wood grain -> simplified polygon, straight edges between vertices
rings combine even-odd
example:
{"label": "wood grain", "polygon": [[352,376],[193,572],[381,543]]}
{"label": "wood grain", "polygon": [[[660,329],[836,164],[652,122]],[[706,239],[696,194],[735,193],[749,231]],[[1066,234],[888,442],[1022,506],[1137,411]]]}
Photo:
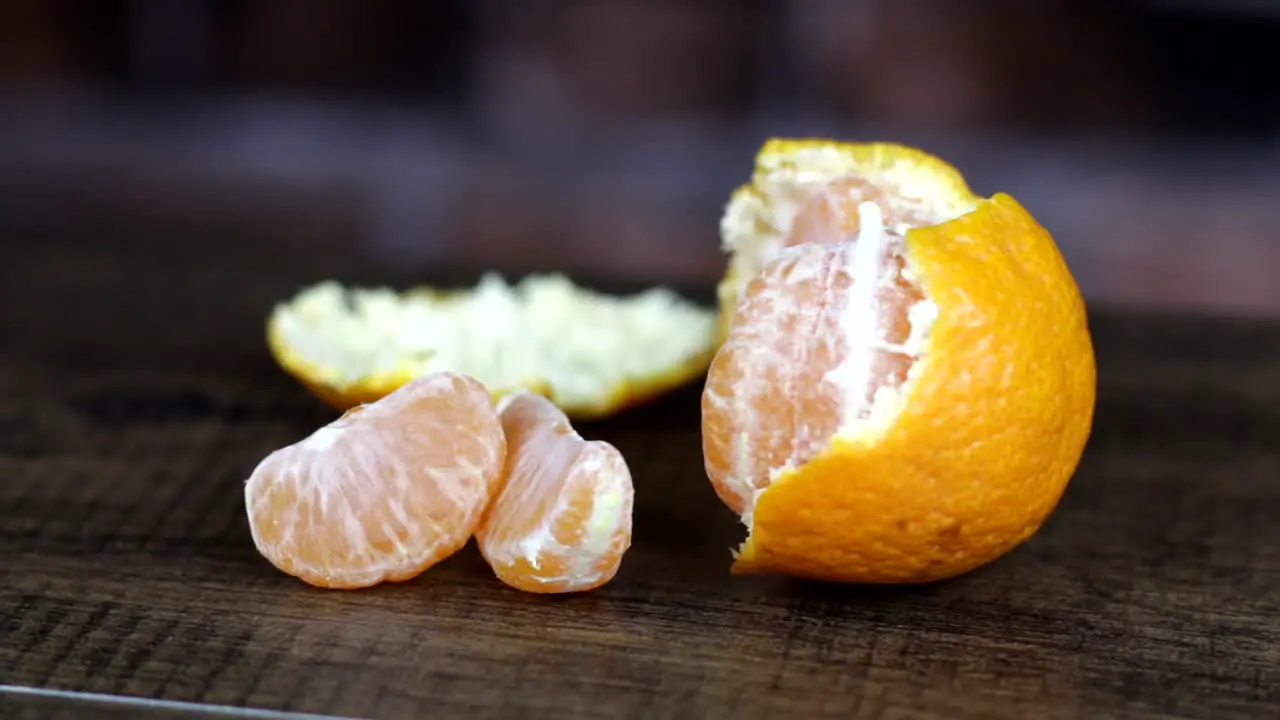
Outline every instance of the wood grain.
{"label": "wood grain", "polygon": [[[837,587],[773,577],[730,577],[729,553],[743,531],[713,495],[700,466],[696,387],[583,431],[616,444],[631,461],[637,487],[634,545],[616,582],[592,594],[559,599],[523,595],[501,586],[471,547],[413,582],[347,594],[314,590],[277,572],[255,554],[244,517],[242,482],[260,457],[332,416],[273,367],[262,345],[262,319],[272,302],[325,275],[375,280],[340,256],[299,260],[232,257],[213,244],[197,251],[131,250],[128,243],[46,238],[23,244],[0,269],[0,683],[231,706],[364,717],[746,718],[763,717],[957,718],[1177,717],[1210,719],[1274,717],[1280,698],[1280,450],[1280,326],[1238,321],[1095,313],[1102,390],[1096,428],[1079,472],[1053,519],[1025,547],[970,576],[927,587]],[[0,716],[55,717],[77,712],[77,701],[0,694]]]}

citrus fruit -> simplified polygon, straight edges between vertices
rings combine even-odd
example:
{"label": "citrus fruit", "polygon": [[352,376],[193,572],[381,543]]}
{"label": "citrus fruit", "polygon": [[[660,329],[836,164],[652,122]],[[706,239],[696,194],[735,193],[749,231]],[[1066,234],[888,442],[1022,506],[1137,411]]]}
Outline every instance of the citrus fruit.
{"label": "citrus fruit", "polygon": [[561,275],[531,275],[513,287],[491,273],[469,290],[446,292],[424,287],[400,294],[386,288],[346,288],[332,281],[310,287],[275,308],[268,321],[267,343],[278,364],[326,402],[340,410],[380,398],[412,378],[435,371],[463,371],[490,388],[496,398],[518,389],[543,393],[574,418],[601,418],[680,386],[704,372],[717,343],[715,312],[688,301],[666,288],[656,288],[623,298],[583,289]]}
{"label": "citrus fruit", "polygon": [[585,441],[571,426],[566,415],[547,399],[527,391],[507,396],[502,402],[501,422],[506,435],[508,451],[502,484],[475,535],[480,549],[500,580],[517,589],[538,593],[581,592],[601,586],[613,578],[630,543],[632,526],[633,486],[628,466],[617,449],[603,441]]}
{"label": "citrus fruit", "polygon": [[1092,425],[1096,380],[1094,353],[1081,294],[1050,234],[1011,196],[976,197],[952,167],[919,151],[892,145],[854,145],[825,141],[771,141],[761,150],[753,183],[733,194],[722,228],[732,258],[721,292],[727,337],[709,368],[702,400],[703,449],[707,474],[720,498],[742,517],[750,532],[733,561],[734,572],[775,572],[845,582],[924,582],[953,577],[993,561],[1034,535],[1056,506],[1080,459]]}
{"label": "citrus fruit", "polygon": [[272,452],[257,465],[245,485],[245,500],[252,537],[259,552],[277,568],[317,587],[349,589],[411,579],[464,546],[475,530],[499,480],[506,452],[505,437],[490,393],[475,380],[464,375],[444,372],[419,377],[376,402],[355,408],[300,441]]}

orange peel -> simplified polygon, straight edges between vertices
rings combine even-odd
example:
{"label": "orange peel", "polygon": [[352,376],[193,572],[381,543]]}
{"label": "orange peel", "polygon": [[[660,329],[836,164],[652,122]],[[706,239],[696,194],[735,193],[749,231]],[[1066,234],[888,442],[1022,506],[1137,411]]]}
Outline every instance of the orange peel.
{"label": "orange peel", "polygon": [[433,372],[454,371],[474,377],[490,389],[496,399],[520,390],[543,394],[575,420],[599,419],[663,394],[702,375],[716,347],[715,313],[659,286],[624,298],[581,288],[562,275],[533,275],[512,286],[495,274],[487,274],[473,288],[458,291],[421,287],[398,293],[388,288],[349,288],[331,280],[309,287],[274,308],[267,322],[267,346],[278,365],[327,404],[341,410],[382,398],[416,377]]}

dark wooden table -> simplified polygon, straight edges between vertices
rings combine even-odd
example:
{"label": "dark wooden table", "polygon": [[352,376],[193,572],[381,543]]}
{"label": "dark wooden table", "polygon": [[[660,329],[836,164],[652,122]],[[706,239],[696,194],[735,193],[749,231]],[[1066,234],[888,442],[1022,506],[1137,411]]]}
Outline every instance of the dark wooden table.
{"label": "dark wooden table", "polygon": [[0,716],[185,718],[203,704],[216,716],[237,707],[368,717],[839,718],[1280,718],[1280,325],[1097,312],[1094,325],[1102,382],[1096,429],[1079,472],[1052,521],[1021,550],[970,576],[927,587],[834,587],[779,578],[728,576],[729,550],[742,536],[736,519],[716,500],[700,468],[696,388],[584,430],[614,443],[631,459],[637,488],[634,544],[615,583],[588,595],[554,598],[523,595],[499,585],[471,547],[412,583],[353,593],[315,591],[273,569],[254,551],[244,517],[242,482],[261,455],[308,432],[332,416],[274,367],[262,344],[262,319],[274,301],[325,275],[366,282],[379,276],[347,259],[238,255],[215,242],[167,248],[49,237],[5,243],[0,259],[0,683]]}

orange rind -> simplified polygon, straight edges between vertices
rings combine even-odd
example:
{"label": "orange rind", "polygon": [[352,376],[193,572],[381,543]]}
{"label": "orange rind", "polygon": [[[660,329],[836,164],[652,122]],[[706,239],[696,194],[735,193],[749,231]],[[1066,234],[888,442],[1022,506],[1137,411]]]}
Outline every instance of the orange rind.
{"label": "orange rind", "polygon": [[274,309],[267,323],[267,344],[276,363],[326,403],[341,410],[381,398],[412,379],[431,372],[452,371],[465,373],[487,386],[496,399],[516,391],[531,391],[548,397],[575,420],[602,418],[663,394],[702,375],[717,344],[715,311],[701,307],[662,287],[622,298],[581,288],[562,275],[532,275],[513,286],[491,273],[470,289],[455,292],[421,287],[400,294],[388,288],[347,288],[332,280],[307,288]]}

